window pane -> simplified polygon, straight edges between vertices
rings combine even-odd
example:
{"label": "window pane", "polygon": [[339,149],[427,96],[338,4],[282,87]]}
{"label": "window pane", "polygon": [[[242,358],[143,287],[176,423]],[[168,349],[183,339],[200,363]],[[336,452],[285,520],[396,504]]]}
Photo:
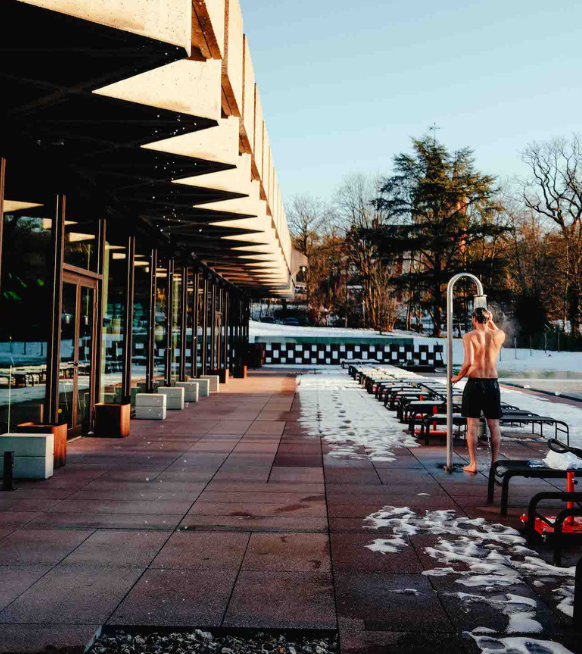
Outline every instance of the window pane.
{"label": "window pane", "polygon": [[0,433],[13,430],[18,423],[30,421],[42,422],[46,383],[47,348],[51,294],[50,286],[51,236],[52,222],[56,209],[56,199],[36,195],[34,180],[29,177],[25,184],[11,176],[10,160],[7,164],[3,225],[2,262],[2,274],[0,295]]}
{"label": "window pane", "polygon": [[172,383],[179,381],[180,373],[180,364],[181,362],[180,351],[182,340],[181,328],[182,312],[182,290],[184,269],[176,265],[174,272],[172,294],[173,309],[172,334]]}
{"label": "window pane", "polygon": [[122,390],[123,351],[125,334],[125,310],[127,275],[127,244],[120,241],[106,242],[103,266],[103,315],[100,402],[109,403],[120,403]]}
{"label": "window pane", "polygon": [[133,324],[132,367],[131,377],[132,393],[132,405],[135,406],[135,396],[137,392],[141,392],[145,389],[146,373],[148,323],[150,296],[151,250],[142,249],[137,242],[134,269],[134,301]]}
{"label": "window pane", "polygon": [[65,231],[64,263],[95,272],[97,268],[98,250],[98,221],[92,218],[87,218],[84,214],[82,206],[71,197],[67,196],[66,208]]}
{"label": "window pane", "polygon": [[167,261],[159,261],[156,276],[156,299],[155,322],[155,338],[154,361],[154,379],[159,381],[163,386],[166,372],[165,358],[166,350],[168,301],[167,292],[168,275],[167,268]]}

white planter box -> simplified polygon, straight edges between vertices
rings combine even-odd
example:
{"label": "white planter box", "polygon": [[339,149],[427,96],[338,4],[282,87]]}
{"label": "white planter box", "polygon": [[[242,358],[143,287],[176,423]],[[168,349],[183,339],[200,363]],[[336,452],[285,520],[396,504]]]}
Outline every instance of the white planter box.
{"label": "white planter box", "polygon": [[185,402],[190,402],[194,403],[198,402],[199,394],[199,386],[198,382],[192,381],[186,382],[176,382],[176,387],[183,387],[185,391]]}
{"label": "white planter box", "polygon": [[157,392],[161,395],[165,395],[167,399],[166,406],[168,410],[183,410],[185,405],[185,389],[182,387],[160,387]]}
{"label": "white planter box", "polygon": [[154,406],[137,406],[135,412],[136,410],[136,419],[143,420],[165,420],[167,414],[166,405],[158,407]]}
{"label": "white planter box", "polygon": [[198,379],[205,380],[209,380],[209,388],[210,392],[219,392],[219,375],[203,375]]}
{"label": "white planter box", "polygon": [[140,393],[136,395],[136,407],[148,407],[167,408],[167,399],[166,395],[154,394]]}
{"label": "white planter box", "polygon": [[199,397],[208,397],[210,393],[210,383],[209,379],[201,378],[191,378],[191,381],[196,381],[198,384],[199,393]]}
{"label": "white planter box", "polygon": [[[54,437],[53,433],[41,434],[5,434],[0,437],[0,458],[3,458],[5,452],[15,452],[14,467],[14,478],[47,479],[53,476],[54,468]],[[3,466],[0,466],[0,476],[3,476]]]}

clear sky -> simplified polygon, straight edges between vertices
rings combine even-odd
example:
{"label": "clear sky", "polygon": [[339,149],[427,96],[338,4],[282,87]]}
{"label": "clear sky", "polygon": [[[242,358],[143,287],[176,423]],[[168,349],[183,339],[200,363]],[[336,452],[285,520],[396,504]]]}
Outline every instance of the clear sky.
{"label": "clear sky", "polygon": [[530,142],[582,131],[582,3],[575,0],[252,0],[240,0],[279,181],[285,201],[302,192],[330,198],[344,175],[353,172],[389,173],[394,153],[410,150],[410,137],[422,136],[434,122],[440,127],[436,137],[451,149],[467,146],[474,148],[479,171],[507,178],[525,172],[518,153]]}

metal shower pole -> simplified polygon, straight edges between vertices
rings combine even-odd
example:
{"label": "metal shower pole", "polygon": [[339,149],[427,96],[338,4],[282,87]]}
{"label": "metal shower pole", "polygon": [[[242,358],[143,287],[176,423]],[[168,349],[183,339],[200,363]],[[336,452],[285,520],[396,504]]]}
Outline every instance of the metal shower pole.
{"label": "metal shower pole", "polygon": [[459,273],[451,278],[447,287],[447,461],[444,469],[449,472],[454,471],[453,460],[453,408],[452,385],[451,381],[453,364],[453,309],[454,287],[457,281],[462,278],[466,277],[474,281],[477,287],[478,294],[474,296],[474,308],[486,308],[487,304],[486,297],[483,292],[483,287],[481,281],[474,275],[470,273]]}

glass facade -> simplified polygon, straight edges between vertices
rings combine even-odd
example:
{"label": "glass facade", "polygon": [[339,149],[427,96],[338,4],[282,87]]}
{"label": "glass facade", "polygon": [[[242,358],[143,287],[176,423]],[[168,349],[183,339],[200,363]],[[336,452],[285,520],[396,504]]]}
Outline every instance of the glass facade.
{"label": "glass facade", "polygon": [[96,272],[98,263],[99,245],[98,241],[99,227],[99,222],[94,219],[85,217],[82,211],[71,203],[72,207],[66,206],[65,235],[63,260],[65,264],[90,271]]}
{"label": "glass facade", "polygon": [[20,423],[67,423],[70,436],[92,432],[95,404],[119,404],[134,399],[137,392],[155,391],[155,387],[200,374],[204,359],[208,370],[216,368],[222,354],[222,306],[216,286],[209,282],[205,300],[203,273],[166,256],[139,235],[135,243],[130,231],[118,235],[115,219],[87,217],[77,210],[74,198],[47,193],[46,188],[36,185],[28,162],[12,169],[8,160],[2,201],[0,243],[0,433],[14,430]]}
{"label": "glass facade", "polygon": [[172,347],[171,354],[171,377],[172,383],[180,381],[181,373],[180,369],[181,363],[182,329],[182,320],[183,302],[182,293],[184,280],[183,278],[185,271],[183,267],[175,266],[172,281],[172,324],[171,343]]}
{"label": "glass facade", "polygon": [[155,283],[155,293],[154,346],[153,379],[161,385],[165,385],[166,369],[166,357],[168,326],[167,322],[168,312],[168,262],[162,259],[158,261]]}
{"label": "glass facade", "polygon": [[151,272],[152,266],[152,251],[142,247],[138,239],[134,263],[134,287],[133,310],[133,334],[131,364],[131,403],[135,406],[135,393],[145,390],[146,378],[148,343],[148,334],[150,299]]}
{"label": "glass facade", "polygon": [[11,431],[21,422],[42,422],[44,418],[43,409],[46,385],[50,305],[52,293],[50,286],[50,266],[52,259],[52,228],[57,206],[57,196],[49,197],[36,189],[34,178],[29,175],[25,181],[19,170],[10,167],[9,162],[6,169],[2,223],[0,301],[0,433]]}
{"label": "glass facade", "polygon": [[102,305],[103,309],[102,326],[101,378],[99,398],[99,402],[108,403],[120,403],[122,399],[122,379],[124,359],[123,355],[126,332],[125,318],[128,269],[128,243],[119,238],[106,243],[103,261]]}
{"label": "glass facade", "polygon": [[186,357],[185,368],[186,378],[196,376],[196,366],[194,354],[194,338],[195,334],[194,325],[195,317],[194,304],[195,282],[197,275],[192,268],[188,268],[186,276],[186,305],[185,309],[186,313],[186,331],[185,335],[186,341],[185,351]]}

